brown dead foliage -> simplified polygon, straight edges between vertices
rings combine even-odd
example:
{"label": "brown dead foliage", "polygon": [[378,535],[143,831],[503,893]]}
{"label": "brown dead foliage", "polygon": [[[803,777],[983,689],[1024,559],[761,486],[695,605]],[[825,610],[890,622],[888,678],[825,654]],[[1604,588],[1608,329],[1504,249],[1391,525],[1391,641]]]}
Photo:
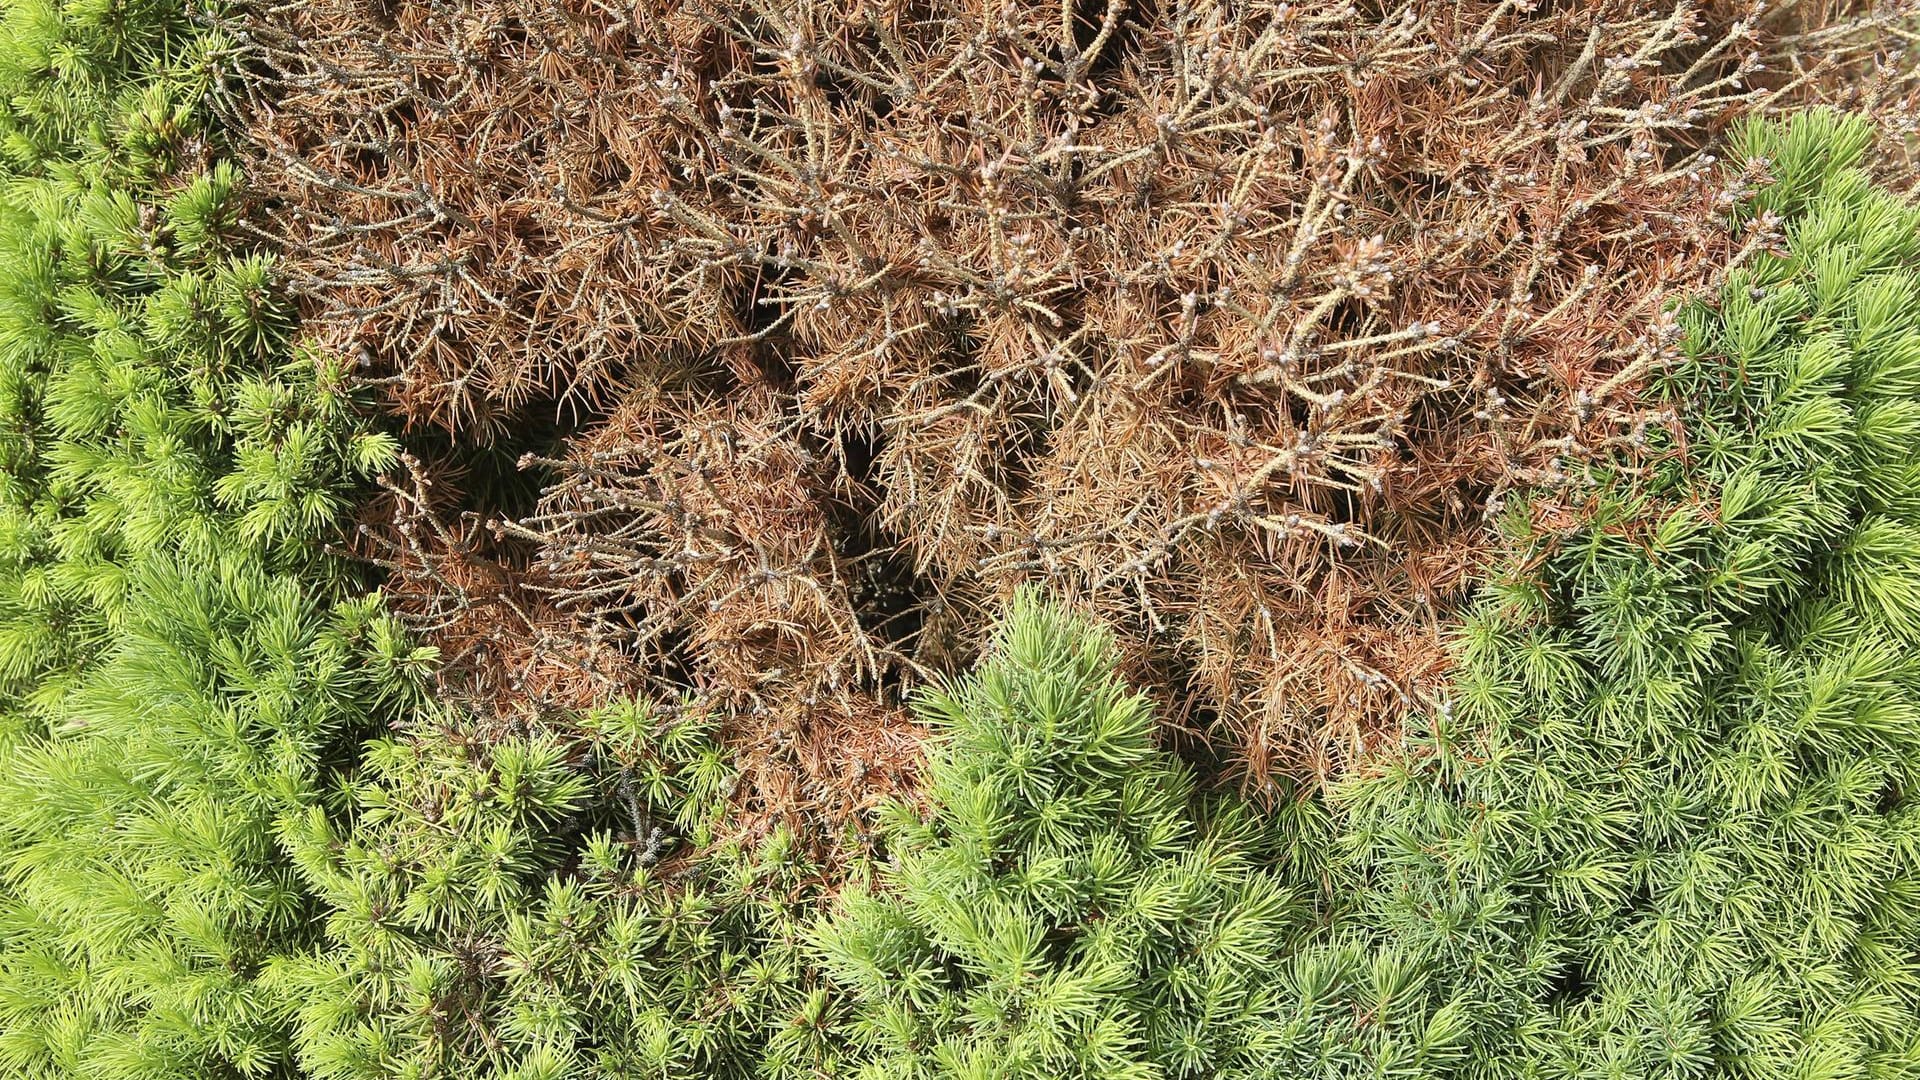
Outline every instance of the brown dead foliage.
{"label": "brown dead foliage", "polygon": [[[655,488],[626,470],[631,450],[618,439],[597,460],[607,471],[570,475],[562,498],[608,530],[607,538],[575,543],[562,574],[546,561],[522,568],[512,552],[515,536],[535,536],[529,524],[487,519],[459,507],[458,476],[440,475],[411,453],[366,514],[351,553],[386,570],[389,599],[442,653],[443,688],[464,701],[485,703],[462,737],[488,740],[549,726],[555,710],[579,711],[633,694],[714,715],[738,775],[726,839],[755,839],[782,825],[827,858],[857,838],[863,817],[889,798],[911,798],[922,728],[899,703],[871,693],[880,656],[810,655],[815,649],[873,649],[856,622],[837,635],[807,631],[812,622],[852,617],[844,605],[823,604],[808,575],[768,576],[759,571],[775,553],[756,549],[752,536],[825,538],[808,500],[795,494],[779,450],[760,447],[732,454],[724,437],[694,440],[734,466],[720,473],[711,491],[742,496],[762,527],[735,534],[709,529],[676,534],[657,500],[686,497],[669,472]],[[687,592],[648,593],[639,606],[623,603],[588,609],[555,601],[556,581],[579,581],[611,551],[680,567]],[[683,629],[645,613],[691,606],[707,612],[696,640],[668,640]],[[646,588],[668,588],[669,575],[648,573],[638,579]],[[796,616],[773,622],[757,615],[773,605]],[[705,517],[726,519],[730,507],[706,501]],[[843,669],[860,672],[856,686],[829,679]],[[815,571],[831,578],[837,562],[829,555]],[[735,685],[741,671],[758,672],[759,679]],[[685,548],[659,542],[660,535],[680,537]],[[617,576],[602,594],[623,594]],[[703,483],[691,498],[705,503]],[[687,686],[706,688],[688,699]]]}
{"label": "brown dead foliage", "polygon": [[1738,247],[1718,216],[1743,182],[1713,168],[1713,140],[1740,116],[1828,99],[1872,112],[1897,148],[1914,131],[1905,4],[1467,1],[1388,4],[1178,0],[762,0],[629,5],[598,0],[312,1],[254,12],[232,30],[258,72],[243,108],[257,186],[316,335],[362,360],[407,424],[508,446],[532,416],[584,415],[572,438],[523,459],[546,483],[535,506],[459,518],[400,494],[396,590],[483,698],[579,704],[606,689],[688,688],[741,718],[738,732],[811,779],[805,796],[763,772],[765,801],[855,799],[854,764],[834,773],[837,739],[903,749],[899,692],[965,660],[998,596],[1039,577],[1116,623],[1142,669],[1172,686],[1175,724],[1235,748],[1244,780],[1335,771],[1445,671],[1440,618],[1461,596],[1484,543],[1486,513],[1516,488],[1563,485],[1587,457],[1634,442],[1648,417],[1635,394],[1675,344],[1661,305],[1704,284]]}

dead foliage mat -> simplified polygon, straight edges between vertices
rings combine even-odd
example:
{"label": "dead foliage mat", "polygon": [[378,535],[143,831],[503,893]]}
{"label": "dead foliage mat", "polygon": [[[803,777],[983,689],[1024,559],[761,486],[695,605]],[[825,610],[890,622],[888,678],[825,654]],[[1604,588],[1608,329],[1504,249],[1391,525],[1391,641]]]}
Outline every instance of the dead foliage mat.
{"label": "dead foliage mat", "polygon": [[701,0],[637,6],[593,0],[308,0],[254,10],[230,26],[248,76],[234,105],[253,158],[250,181],[314,336],[357,361],[421,449],[370,514],[358,550],[390,567],[396,601],[449,656],[448,685],[501,719],[630,693],[682,695],[725,714],[765,818],[843,826],[880,793],[910,789],[915,731],[900,709],[904,691],[965,663],[997,601],[1022,581],[1045,580],[1119,626],[1140,672],[1173,699],[1168,721],[1250,787],[1337,772],[1445,673],[1441,626],[1471,580],[1491,509],[1518,490],[1563,489],[1588,457],[1634,446],[1661,417],[1636,395],[1676,345],[1662,308],[1768,237],[1726,235],[1719,214],[1748,182],[1714,168],[1714,141],[1741,117],[1825,100],[1872,113],[1896,155],[1913,129],[1910,9],[1897,3],[1191,2],[1184,0]]}

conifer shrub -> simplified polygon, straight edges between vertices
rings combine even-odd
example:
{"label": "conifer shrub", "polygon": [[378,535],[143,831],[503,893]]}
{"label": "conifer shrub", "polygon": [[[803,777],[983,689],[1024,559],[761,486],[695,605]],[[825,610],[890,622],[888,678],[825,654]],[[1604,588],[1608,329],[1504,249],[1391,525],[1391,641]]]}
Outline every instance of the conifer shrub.
{"label": "conifer shrub", "polygon": [[[1233,746],[1254,791],[1273,773],[1331,774],[1446,676],[1440,627],[1484,555],[1484,512],[1509,494],[1562,482],[1656,423],[1640,392],[1675,342],[1657,316],[1668,299],[1706,288],[1737,246],[1715,219],[1748,179],[1713,168],[1718,140],[1739,117],[1830,98],[1868,106],[1898,145],[1913,88],[1898,4],[972,3],[597,4],[556,0],[390,5],[327,1],[252,7],[233,29],[258,71],[240,111],[263,197],[311,326],[334,353],[358,364],[415,430],[445,430],[453,447],[425,458],[432,498],[395,497],[367,545],[393,568],[400,607],[448,656],[445,687],[500,712],[692,686],[747,753],[796,770],[832,732],[897,744],[905,689],[966,665],[1000,601],[1025,580],[1085,597],[1118,628],[1135,669],[1181,695],[1168,723]],[[845,816],[846,772],[792,791],[795,815]],[[901,761],[860,753],[859,770],[898,773]]]}
{"label": "conifer shrub", "polygon": [[1266,1057],[1276,958],[1313,935],[1319,888],[1287,856],[1292,820],[1255,815],[1239,798],[1203,795],[1191,767],[1158,745],[1152,706],[1118,677],[1112,634],[1023,595],[1015,601],[981,670],[949,690],[929,695],[924,707],[939,739],[925,769],[929,817],[908,816],[886,836],[893,851],[874,891],[850,891],[809,936],[824,971],[850,1000],[839,1031],[848,1044],[834,1074],[871,1079],[924,1076],[1096,1078],[1257,1075]]}
{"label": "conifer shrub", "polygon": [[[1920,760],[1920,546],[1914,545],[1920,447],[1920,210],[1875,187],[1858,166],[1871,132],[1857,119],[1820,112],[1740,131],[1733,150],[1772,179],[1740,212],[1777,237],[1777,249],[1745,261],[1718,292],[1684,310],[1687,360],[1662,378],[1662,391],[1683,408],[1678,452],[1644,475],[1598,471],[1576,522],[1511,520],[1516,549],[1464,625],[1454,693],[1421,720],[1402,752],[1377,761],[1338,800],[1360,902],[1336,924],[1359,949],[1406,949],[1423,973],[1414,1008],[1454,1001],[1466,1009],[1464,1074],[1478,1076],[1904,1076],[1920,1067],[1920,953],[1915,950],[1920,848],[1912,793]],[[1393,1037],[1369,1051],[1366,1068],[1414,1060],[1415,1042]],[[1291,1065],[1323,1070],[1345,1053],[1321,1051]]]}
{"label": "conifer shrub", "polygon": [[929,763],[934,816],[903,831],[877,897],[852,896],[815,933],[824,969],[855,998],[840,1075],[869,1076],[1892,1077],[1920,1069],[1920,827],[1911,796],[1920,760],[1920,548],[1915,536],[1920,444],[1920,209],[1875,186],[1857,166],[1872,133],[1859,119],[1818,112],[1737,132],[1736,161],[1771,178],[1740,212],[1776,242],[1731,270],[1722,289],[1684,309],[1685,355],[1658,383],[1679,417],[1652,437],[1677,444],[1650,469],[1625,461],[1585,472],[1577,500],[1517,507],[1506,519],[1508,553],[1462,628],[1452,693],[1317,809],[1309,798],[1286,820],[1238,830],[1244,811],[1230,802],[1186,818],[1184,766],[1150,744],[1141,706],[1103,678],[1102,638],[1059,616],[1017,607],[999,658],[936,709],[949,734]]}
{"label": "conifer shrub", "polygon": [[295,1009],[301,1065],[314,1078],[401,1076],[556,1078],[578,1076],[752,1076],[782,1063],[797,1077],[821,1055],[809,1023],[823,1008],[818,975],[803,953],[803,920],[823,899],[820,872],[788,833],[776,832],[749,847],[715,836],[736,776],[705,723],[622,704],[589,714],[575,727],[481,745],[455,725],[372,742],[351,785],[353,812],[335,817],[309,808],[293,852],[326,914],[326,935],[309,950],[276,960],[272,984]]}
{"label": "conifer shrub", "polygon": [[293,1011],[303,1074],[321,1080],[402,1076],[562,1080],[573,1077],[751,1077],[762,1060],[805,1064],[816,1059],[805,1020],[821,1008],[816,976],[802,957],[801,918],[820,897],[819,873],[789,834],[776,833],[749,847],[715,838],[735,776],[708,728],[694,718],[627,705],[595,711],[565,735],[550,730],[493,742],[478,741],[458,719],[369,743],[350,785],[351,811],[333,816],[315,804],[293,828],[291,851],[325,918],[325,935],[304,952],[276,957],[267,981]]}
{"label": "conifer shrub", "polygon": [[922,808],[896,802],[866,840],[875,858],[836,895],[790,835],[777,832],[750,849],[720,838],[736,775],[698,715],[624,706],[594,712],[569,728],[483,746],[450,727],[371,743],[353,780],[351,814],[308,810],[291,850],[327,916],[327,936],[302,954],[276,957],[264,982],[294,1009],[301,1064],[312,1077],[807,1077],[1249,1075],[1266,1051],[1273,987],[1248,973],[1315,935],[1324,899],[1310,859],[1324,849],[1325,818],[1311,802],[1263,816],[1237,797],[1201,790],[1192,767],[1158,746],[1152,707],[1118,676],[1112,633],[1025,593],[1007,615],[981,669],[918,705],[935,735]]}
{"label": "conifer shrub", "polygon": [[362,737],[407,705],[431,651],[417,651],[374,603],[351,598],[354,570],[319,556],[314,545],[356,501],[368,476],[393,464],[395,442],[368,429],[334,363],[288,345],[293,313],[276,289],[271,261],[246,244],[238,227],[237,173],[220,156],[199,104],[214,77],[219,41],[191,27],[183,4],[7,3],[0,33],[0,389],[0,1073],[19,1078],[281,1076],[289,1061],[290,1028],[257,976],[275,955],[313,937],[314,904],[287,856],[286,816],[327,802],[327,783]]}

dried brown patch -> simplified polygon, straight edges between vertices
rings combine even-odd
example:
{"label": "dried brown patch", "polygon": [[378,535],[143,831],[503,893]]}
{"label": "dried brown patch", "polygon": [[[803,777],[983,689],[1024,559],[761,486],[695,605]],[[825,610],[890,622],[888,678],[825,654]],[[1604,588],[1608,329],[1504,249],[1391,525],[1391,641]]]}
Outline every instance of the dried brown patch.
{"label": "dried brown patch", "polygon": [[[1119,627],[1133,657],[1178,691],[1171,717],[1235,749],[1244,779],[1337,772],[1446,672],[1438,621],[1462,596],[1486,542],[1485,515],[1512,491],[1553,489],[1660,418],[1637,395],[1676,343],[1661,306],[1701,287],[1752,237],[1728,237],[1719,214],[1753,177],[1723,177],[1705,151],[1738,118],[1825,99],[1868,109],[1897,157],[1914,131],[1912,66],[1898,53],[1907,4],[1575,3],[980,3],[975,0],[813,0],[625,7],[567,0],[404,5],[385,18],[353,0],[317,0],[258,12],[243,24],[264,71],[246,111],[256,184],[273,204],[313,332],[364,360],[399,416],[473,444],[509,437],[529,412],[576,404],[602,418],[530,464],[553,473],[535,509],[449,536],[416,530],[397,572],[402,599],[492,698],[591,699],[606,682],[687,688],[736,716],[742,746],[788,745],[755,772],[759,806],[859,804],[866,782],[832,770],[836,746],[865,746],[902,771],[901,691],[968,658],[997,599],[1035,578],[1080,598]],[[447,596],[478,588],[495,615],[447,614]]]}

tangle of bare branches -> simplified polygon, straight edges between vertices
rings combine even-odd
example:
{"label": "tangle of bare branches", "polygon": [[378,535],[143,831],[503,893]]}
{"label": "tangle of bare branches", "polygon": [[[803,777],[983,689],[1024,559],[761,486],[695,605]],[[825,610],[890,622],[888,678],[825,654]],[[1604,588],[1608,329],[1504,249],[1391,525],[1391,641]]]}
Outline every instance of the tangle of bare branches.
{"label": "tangle of bare branches", "polygon": [[228,29],[256,77],[239,107],[253,154],[252,177],[316,336],[360,360],[408,425],[451,432],[455,446],[513,445],[525,426],[568,416],[572,434],[519,460],[542,489],[526,506],[455,519],[403,479],[385,535],[404,607],[465,657],[488,697],[578,703],[611,688],[678,688],[769,729],[898,745],[900,690],[965,660],[996,597],[1042,578],[1119,625],[1137,662],[1185,693],[1174,723],[1233,748],[1248,785],[1335,771],[1446,671],[1439,618],[1462,597],[1494,510],[1517,488],[1578,498],[1582,462],[1633,447],[1662,416],[1638,395],[1678,344],[1666,304],[1703,286],[1756,236],[1728,236],[1721,211],[1759,174],[1730,177],[1714,166],[1715,139],[1742,117],[1828,100],[1875,116],[1895,161],[1915,129],[1909,4],[1478,0],[1370,4],[1340,0],[759,0],[631,6],[599,0],[309,0],[253,11]]}

